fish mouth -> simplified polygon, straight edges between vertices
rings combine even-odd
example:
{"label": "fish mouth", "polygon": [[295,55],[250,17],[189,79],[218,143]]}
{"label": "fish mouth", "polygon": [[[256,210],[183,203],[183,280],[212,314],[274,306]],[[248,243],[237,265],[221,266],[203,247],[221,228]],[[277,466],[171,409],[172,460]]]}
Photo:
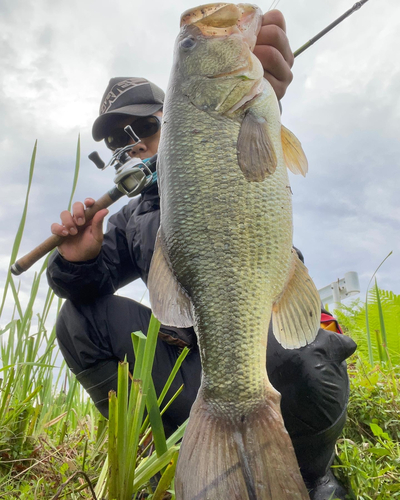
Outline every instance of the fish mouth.
{"label": "fish mouth", "polygon": [[262,11],[256,6],[248,4],[240,4],[216,3],[214,4],[209,4],[190,9],[184,12],[181,17],[180,26],[181,28],[186,25],[195,25],[205,37],[226,37],[235,34],[240,34],[248,45],[251,52],[253,51],[256,44],[256,40],[262,24]]}
{"label": "fish mouth", "polygon": [[[209,79],[214,79],[231,77],[237,78],[236,83],[224,100],[219,103],[215,110],[226,115],[230,115],[245,107],[263,91],[263,69],[253,53],[259,31],[262,25],[263,14],[258,6],[247,4],[213,3],[190,9],[182,14],[180,28],[195,28],[197,34],[205,38],[218,38],[222,39],[237,35],[243,42],[243,65],[232,70],[205,76]],[[237,88],[241,87],[243,80],[248,80],[249,85],[245,94],[235,104],[227,103]]]}

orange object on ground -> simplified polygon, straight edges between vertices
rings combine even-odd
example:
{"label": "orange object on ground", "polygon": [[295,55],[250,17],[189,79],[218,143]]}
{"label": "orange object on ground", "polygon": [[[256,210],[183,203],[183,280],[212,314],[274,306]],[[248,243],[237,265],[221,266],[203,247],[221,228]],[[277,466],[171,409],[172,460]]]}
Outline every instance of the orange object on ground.
{"label": "orange object on ground", "polygon": [[343,332],[339,324],[335,318],[331,315],[325,312],[321,312],[321,328],[341,334],[343,334]]}

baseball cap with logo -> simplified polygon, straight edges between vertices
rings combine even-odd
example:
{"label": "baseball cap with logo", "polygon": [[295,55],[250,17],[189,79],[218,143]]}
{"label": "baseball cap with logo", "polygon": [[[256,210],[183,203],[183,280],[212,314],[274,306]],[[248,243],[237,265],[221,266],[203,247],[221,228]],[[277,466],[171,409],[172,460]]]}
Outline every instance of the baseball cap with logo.
{"label": "baseball cap with logo", "polygon": [[99,116],[94,122],[92,130],[93,140],[99,141],[105,138],[120,119],[124,116],[149,116],[162,109],[165,95],[163,91],[156,85],[143,78],[133,77],[117,77],[111,79],[103,96],[100,107]]}

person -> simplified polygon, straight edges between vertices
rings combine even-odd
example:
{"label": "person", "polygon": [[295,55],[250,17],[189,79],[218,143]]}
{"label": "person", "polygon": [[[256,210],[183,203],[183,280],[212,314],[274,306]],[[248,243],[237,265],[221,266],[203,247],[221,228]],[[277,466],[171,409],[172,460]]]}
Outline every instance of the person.
{"label": "person", "polygon": [[[56,235],[67,236],[50,258],[47,273],[49,283],[57,295],[66,299],[57,320],[56,331],[60,349],[68,365],[102,414],[108,418],[108,391],[117,388],[117,365],[126,355],[132,370],[135,360],[130,335],[132,331],[147,331],[151,313],[150,309],[128,298],[114,295],[115,290],[140,277],[146,284],[160,217],[158,188],[154,185],[129,202],[109,219],[107,232],[103,235],[102,224],[108,210],[100,210],[89,224],[85,220],[85,209],[95,202],[91,198],[73,204],[73,212],[63,211],[60,224],[54,223],[51,230]],[[321,329],[314,342],[298,350],[284,350],[270,331],[267,352],[267,368],[269,379],[282,396],[281,408],[286,427],[291,437],[303,477],[313,500],[326,500],[332,496],[345,499],[346,492],[330,471],[336,440],[344,427],[349,390],[345,359],[356,350],[354,342],[343,334]],[[97,141],[104,140],[111,151],[132,141],[122,129],[129,124],[142,141],[131,148],[130,156],[142,159],[152,157],[158,150],[164,94],[159,87],[143,78],[121,78],[111,78],[103,97],[99,116],[93,124],[93,138]],[[153,376],[156,392],[160,393],[182,348],[187,345],[190,350],[169,392],[171,397],[183,383],[184,390],[163,416],[166,433],[172,432],[187,419],[200,385],[201,367],[195,334],[192,328],[175,328],[161,325],[153,369]],[[263,64],[265,75],[273,87],[280,101],[292,79],[293,56],[285,32],[285,19],[277,10],[266,13],[254,52]]]}

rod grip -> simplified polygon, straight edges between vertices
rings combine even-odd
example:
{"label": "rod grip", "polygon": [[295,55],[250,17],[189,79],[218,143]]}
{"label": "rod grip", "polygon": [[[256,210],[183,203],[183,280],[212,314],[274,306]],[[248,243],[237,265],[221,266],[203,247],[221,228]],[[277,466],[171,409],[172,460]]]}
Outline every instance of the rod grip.
{"label": "rod grip", "polygon": [[[52,235],[27,254],[16,261],[10,268],[12,274],[17,276],[23,273],[44,256],[62,243],[66,238],[70,238],[74,236],[68,236],[64,237],[56,235]],[[114,188],[105,194],[100,198],[90,207],[85,210],[85,216],[86,222],[89,222],[99,210],[107,208],[121,197],[123,196],[123,193]]]}

